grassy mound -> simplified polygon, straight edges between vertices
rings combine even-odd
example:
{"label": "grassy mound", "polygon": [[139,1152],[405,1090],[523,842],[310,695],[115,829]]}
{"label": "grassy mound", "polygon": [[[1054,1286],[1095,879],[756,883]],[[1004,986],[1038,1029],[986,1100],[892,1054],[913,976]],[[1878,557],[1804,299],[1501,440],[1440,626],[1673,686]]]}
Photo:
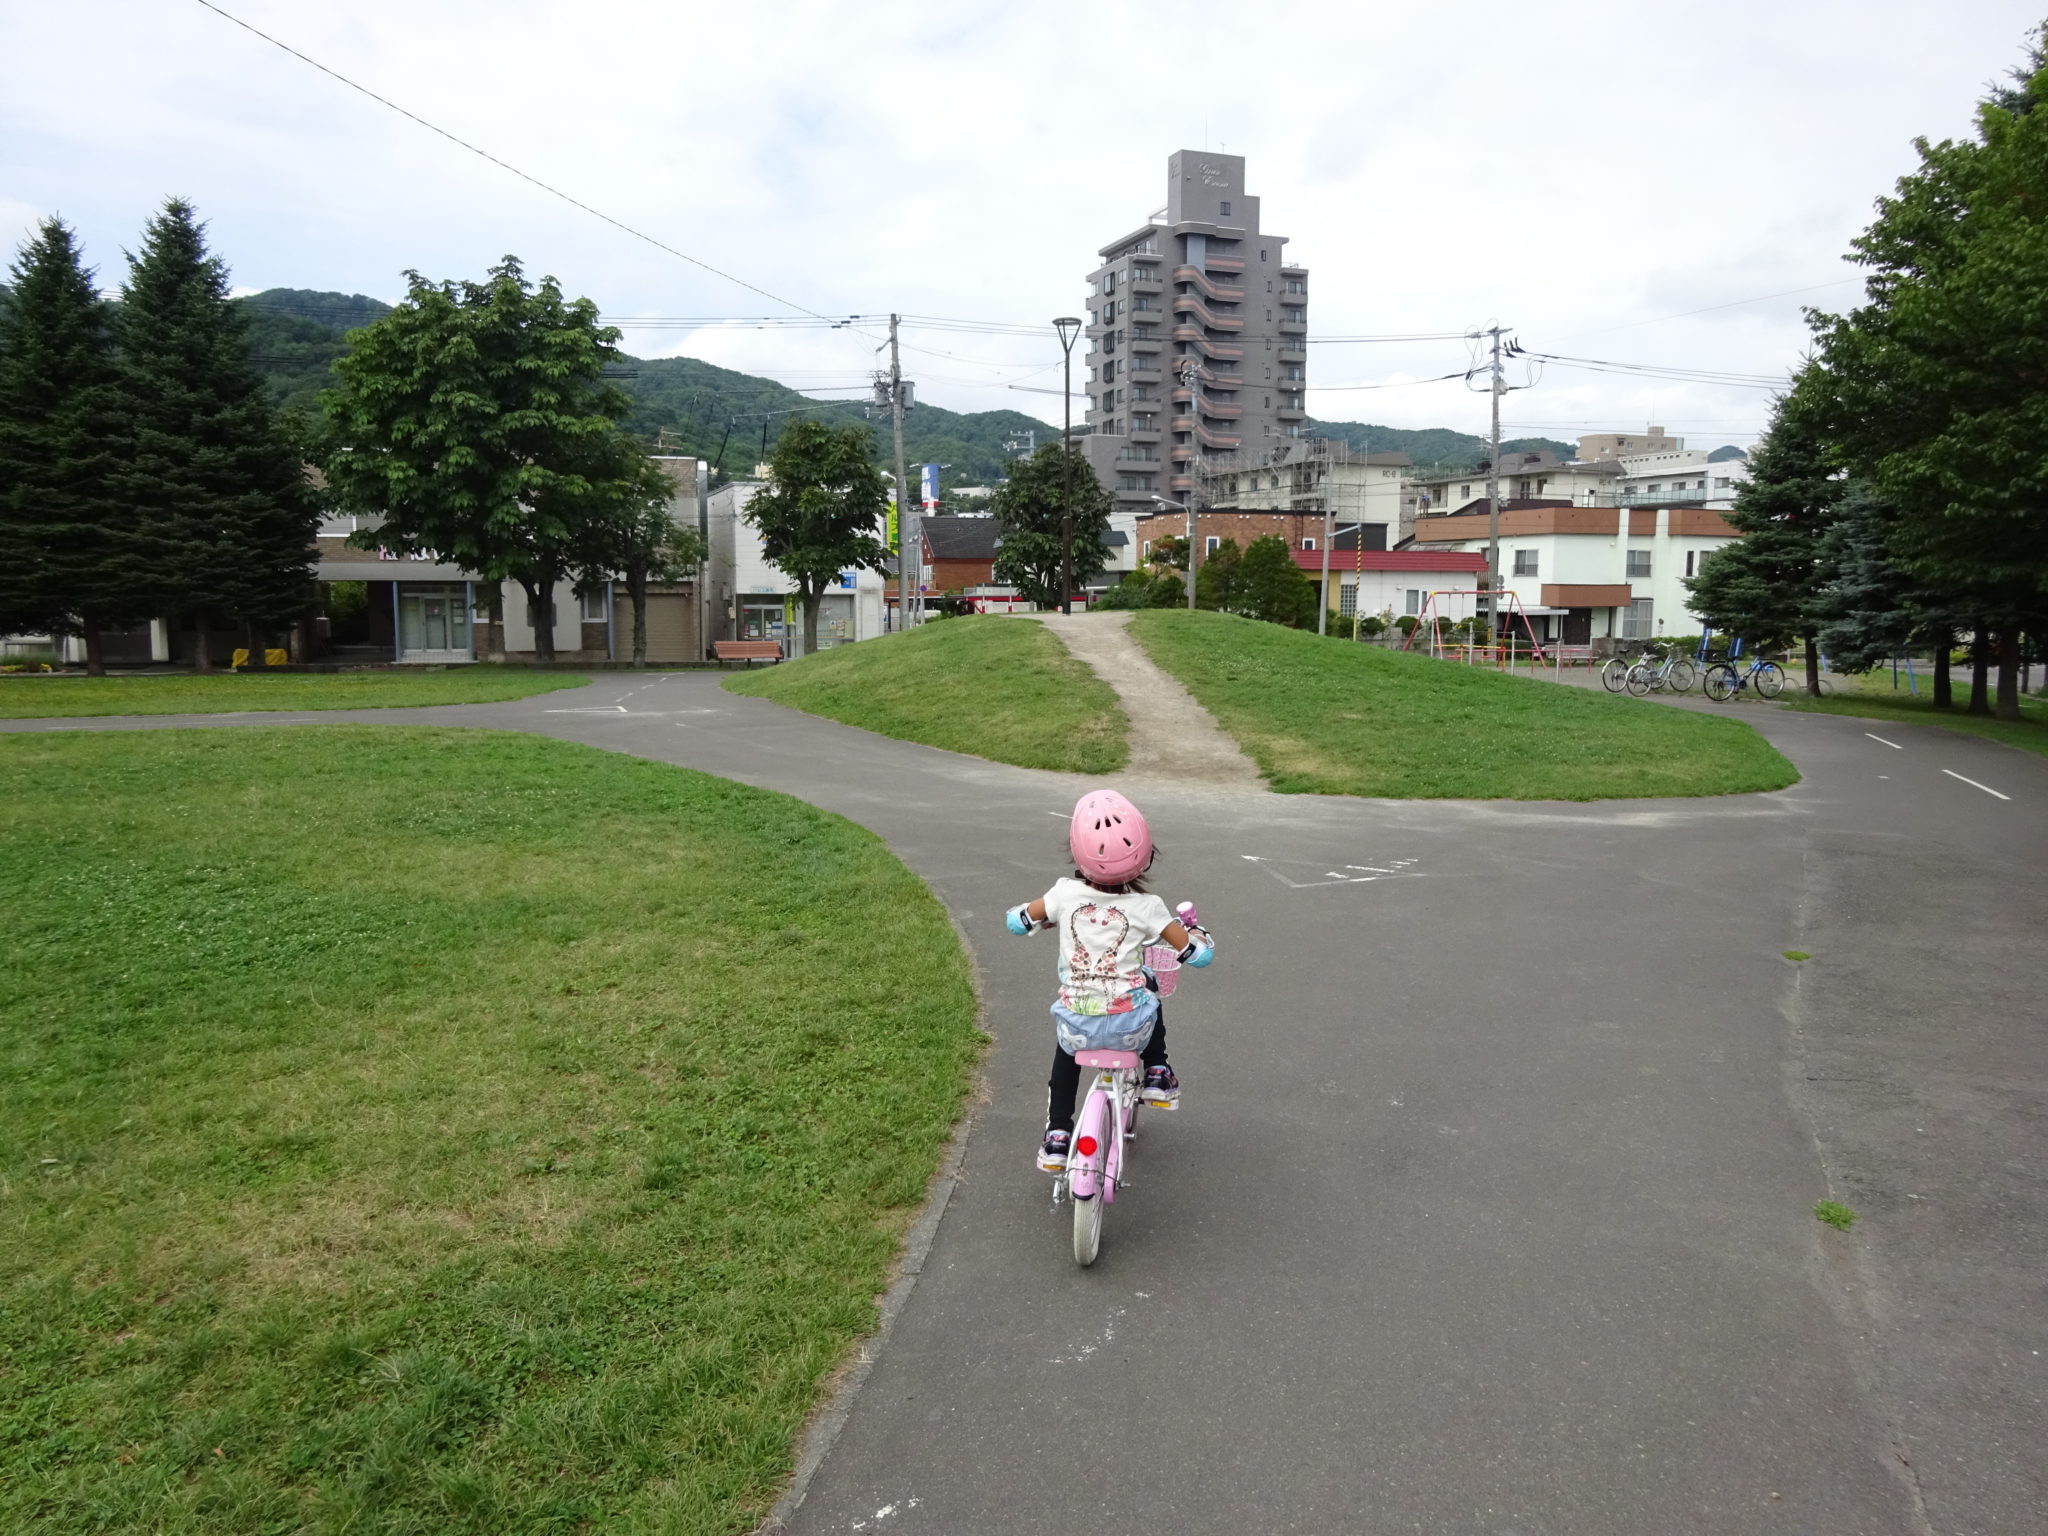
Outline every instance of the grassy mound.
{"label": "grassy mound", "polygon": [[796,662],[758,667],[728,680],[725,687],[881,734],[1024,767],[1097,774],[1114,771],[1127,763],[1127,719],[1111,689],[1071,655],[1045,627],[1028,619],[972,616],[927,624],[909,632],[834,648]]}
{"label": "grassy mound", "polygon": [[0,1381],[0,1528],[10,1532],[742,1532],[766,1511],[822,1382],[862,1331],[961,1104],[978,1048],[968,967],[943,910],[869,833],[784,797],[593,749],[491,732],[350,727],[0,736]]}
{"label": "grassy mound", "polygon": [[1781,788],[1798,779],[1790,764],[1746,724],[1362,645],[1221,614],[1159,610],[1134,614],[1130,629],[1158,665],[1181,680],[1257,763],[1276,791],[1402,798],[1484,798],[1559,800],[1707,795]]}
{"label": "grassy mound", "polygon": [[25,676],[0,679],[0,718],[29,718],[354,709],[501,702],[586,684],[584,677],[486,665],[431,670],[401,670],[314,674],[149,675],[126,677]]}

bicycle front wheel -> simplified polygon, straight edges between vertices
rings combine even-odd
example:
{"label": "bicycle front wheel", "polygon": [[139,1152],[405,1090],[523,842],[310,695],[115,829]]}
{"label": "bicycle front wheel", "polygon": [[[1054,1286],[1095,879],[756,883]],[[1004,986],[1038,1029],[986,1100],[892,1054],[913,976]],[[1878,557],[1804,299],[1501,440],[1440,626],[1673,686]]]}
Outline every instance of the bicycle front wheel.
{"label": "bicycle front wheel", "polygon": [[1099,1190],[1094,1196],[1083,1198],[1075,1197],[1070,1202],[1073,1208],[1073,1255],[1076,1263],[1084,1267],[1092,1265],[1098,1255],[1102,1224],[1104,1202]]}
{"label": "bicycle front wheel", "polygon": [[1667,677],[1667,686],[1673,690],[1681,693],[1690,691],[1696,680],[1696,672],[1692,662],[1680,658],[1671,664]]}
{"label": "bicycle front wheel", "polygon": [[1612,658],[1606,662],[1601,671],[1601,682],[1608,692],[1618,693],[1622,691],[1629,669],[1628,665],[1619,658]]}
{"label": "bicycle front wheel", "polygon": [[1624,681],[1627,691],[1632,695],[1639,697],[1645,696],[1650,692],[1654,678],[1650,670],[1638,663],[1626,672]]}
{"label": "bicycle front wheel", "polygon": [[1704,692],[1708,698],[1718,702],[1724,702],[1733,696],[1736,685],[1736,673],[1733,667],[1724,663],[1708,667],[1704,679]]}
{"label": "bicycle front wheel", "polygon": [[1758,667],[1753,678],[1753,683],[1759,695],[1767,699],[1774,699],[1780,695],[1785,683],[1785,675],[1783,669],[1774,663],[1765,662]]}

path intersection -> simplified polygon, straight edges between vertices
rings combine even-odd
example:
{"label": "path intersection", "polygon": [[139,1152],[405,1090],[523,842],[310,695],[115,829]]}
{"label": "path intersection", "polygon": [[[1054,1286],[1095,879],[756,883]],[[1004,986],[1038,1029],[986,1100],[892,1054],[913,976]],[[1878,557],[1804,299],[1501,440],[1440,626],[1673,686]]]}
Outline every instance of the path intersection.
{"label": "path intersection", "polygon": [[[795,1498],[770,1523],[793,1533],[1329,1533],[2017,1532],[2048,1527],[2048,1179],[2045,1175],[2048,761],[1953,733],[1775,711],[1747,715],[1803,772],[1791,790],[1728,799],[1599,803],[1403,802],[1272,795],[1232,777],[1119,776],[1155,825],[1160,894],[1198,900],[1221,953],[1168,1007],[1184,1107],[1151,1120],[1093,1269],[1079,1270],[1032,1157],[1041,1121],[1053,955],[1043,942],[1007,937],[1000,914],[1065,872],[1064,819],[1083,781],[891,741],[721,690],[714,674],[601,675],[588,690],[491,705],[331,714],[0,722],[0,731],[310,723],[436,723],[528,731],[684,765],[800,796],[874,829],[948,903],[975,952],[992,1036],[987,1089],[906,1298],[854,1391],[820,1420]],[[1862,1213],[1847,1236],[1813,1220],[1823,1197]]]}

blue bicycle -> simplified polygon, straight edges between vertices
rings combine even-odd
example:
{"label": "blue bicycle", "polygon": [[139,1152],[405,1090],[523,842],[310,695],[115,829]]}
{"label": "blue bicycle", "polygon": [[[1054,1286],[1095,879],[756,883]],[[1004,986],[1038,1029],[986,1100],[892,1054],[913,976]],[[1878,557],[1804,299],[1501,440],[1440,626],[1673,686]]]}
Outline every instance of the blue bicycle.
{"label": "blue bicycle", "polygon": [[1703,689],[1707,697],[1718,702],[1724,702],[1747,688],[1753,688],[1760,697],[1771,699],[1778,697],[1785,684],[1785,671],[1774,662],[1759,658],[1752,661],[1746,669],[1739,669],[1731,662],[1721,662],[1709,667],[1704,676]]}

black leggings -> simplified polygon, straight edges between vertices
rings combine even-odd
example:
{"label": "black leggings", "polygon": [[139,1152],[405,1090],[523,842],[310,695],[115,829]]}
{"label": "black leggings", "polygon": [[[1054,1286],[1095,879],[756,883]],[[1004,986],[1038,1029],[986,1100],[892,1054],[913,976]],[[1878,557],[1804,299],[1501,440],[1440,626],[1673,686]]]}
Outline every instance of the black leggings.
{"label": "black leggings", "polygon": [[[1048,1085],[1047,1130],[1073,1131],[1077,1095],[1082,1069],[1074,1056],[1056,1044]],[[1139,1055],[1145,1068],[1167,1064],[1166,1031],[1162,1007],[1156,1020],[1151,1036]]]}

